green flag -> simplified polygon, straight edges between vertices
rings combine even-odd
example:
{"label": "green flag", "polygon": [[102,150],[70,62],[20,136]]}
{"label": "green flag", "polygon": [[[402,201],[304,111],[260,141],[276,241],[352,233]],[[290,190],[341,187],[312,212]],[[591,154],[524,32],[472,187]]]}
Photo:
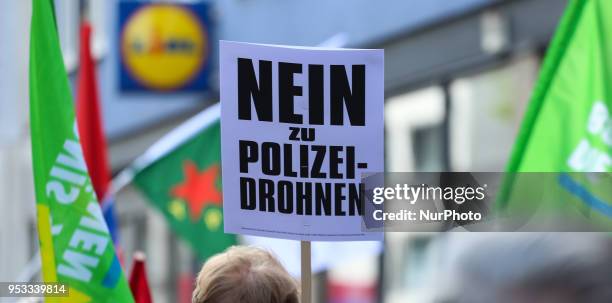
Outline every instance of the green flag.
{"label": "green flag", "polygon": [[219,106],[217,104],[196,116],[163,138],[140,157],[128,171],[133,177],[133,182],[144,194],[148,199],[167,219],[171,228],[191,245],[201,259],[205,259],[236,243],[235,235],[224,234],[221,190],[220,135]]}
{"label": "green flag", "polygon": [[49,297],[46,301],[75,302],[134,302],[117,258],[109,232],[91,184],[84,160],[75,122],[74,106],[60,49],[51,0],[33,0],[30,48],[30,103],[32,150],[38,219],[38,227],[41,249],[43,278],[45,282],[57,282],[66,283],[69,287],[69,297]]}
{"label": "green flag", "polygon": [[[534,202],[530,193],[541,192],[547,205],[538,207],[554,211],[580,214],[595,222],[604,222],[608,227],[612,216],[612,182],[608,173],[612,171],[612,119],[610,113],[612,106],[612,0],[575,0],[570,1],[550,46],[524,120],[507,169],[509,173],[499,200],[503,209],[522,208],[527,201]],[[516,172],[550,172],[539,177],[527,177]],[[597,174],[585,174],[585,172],[604,172]]]}

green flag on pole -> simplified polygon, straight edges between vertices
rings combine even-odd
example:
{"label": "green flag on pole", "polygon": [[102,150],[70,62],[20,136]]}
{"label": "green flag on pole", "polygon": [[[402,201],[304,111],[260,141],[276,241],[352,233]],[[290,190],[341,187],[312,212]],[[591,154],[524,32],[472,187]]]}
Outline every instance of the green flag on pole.
{"label": "green flag on pole", "polygon": [[[550,210],[581,214],[593,222],[603,223],[609,226],[612,218],[612,182],[608,173],[612,171],[612,120],[610,112],[612,108],[612,0],[575,0],[570,1],[549,48],[537,83],[506,171],[512,174],[507,177],[499,202],[502,209],[511,209],[531,200],[524,194],[537,191],[533,186],[544,188],[548,205],[544,207]],[[533,182],[534,178],[519,176],[518,172],[549,172],[541,183]],[[586,172],[605,172],[597,174],[583,174]]]}
{"label": "green flag on pole", "polygon": [[122,179],[127,175],[122,173],[116,181],[120,184],[131,181],[147,197],[149,202],[165,216],[170,226],[178,235],[189,243],[201,260],[205,259],[236,243],[236,236],[224,233],[221,186],[221,160],[219,107],[217,103],[174,130],[159,141],[140,157],[126,172],[130,180]]}
{"label": "green flag on pole", "polygon": [[75,122],[74,106],[61,53],[54,19],[52,1],[46,0],[33,0],[32,11],[30,50],[30,109],[32,150],[43,277],[45,282],[57,282],[66,283],[69,288],[69,297],[48,297],[46,301],[71,302],[134,302],[117,258],[109,232],[93,190],[83,157]]}

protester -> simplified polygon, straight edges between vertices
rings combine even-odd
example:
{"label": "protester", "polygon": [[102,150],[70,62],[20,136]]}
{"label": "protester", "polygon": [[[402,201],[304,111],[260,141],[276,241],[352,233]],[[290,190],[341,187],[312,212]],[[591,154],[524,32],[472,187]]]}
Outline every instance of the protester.
{"label": "protester", "polygon": [[276,258],[271,253],[258,248],[242,246],[234,246],[229,248],[223,253],[214,256],[205,263],[197,277],[195,289],[192,298],[192,303],[299,303],[298,285]]}

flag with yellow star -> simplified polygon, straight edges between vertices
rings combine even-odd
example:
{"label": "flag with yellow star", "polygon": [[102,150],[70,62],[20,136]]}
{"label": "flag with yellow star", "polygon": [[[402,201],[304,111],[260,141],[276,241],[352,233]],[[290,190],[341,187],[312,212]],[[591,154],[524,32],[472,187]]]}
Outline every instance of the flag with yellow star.
{"label": "flag with yellow star", "polygon": [[[155,155],[145,153],[142,160],[147,163],[136,170],[132,181],[144,194],[155,208],[161,211],[168,221],[170,226],[179,236],[188,241],[201,259],[205,259],[236,243],[236,239],[234,235],[224,233],[221,185],[220,150],[220,123],[216,115],[210,115],[212,108],[201,115],[194,117],[191,122],[186,123],[187,128],[181,126],[151,149]],[[194,128],[194,122],[201,124]]]}

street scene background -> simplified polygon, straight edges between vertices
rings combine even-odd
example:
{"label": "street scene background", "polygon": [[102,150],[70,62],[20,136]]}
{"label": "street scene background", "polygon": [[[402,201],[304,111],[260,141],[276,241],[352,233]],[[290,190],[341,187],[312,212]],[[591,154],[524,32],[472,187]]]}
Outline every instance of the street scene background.
{"label": "street scene background", "polygon": [[[276,0],[180,1],[176,3],[203,4],[207,10],[197,11],[204,23],[206,38],[195,41],[206,46],[200,72],[191,82],[180,88],[147,82],[146,73],[167,73],[143,63],[140,77],[125,70],[126,52],[121,45],[130,8],[121,7],[128,1],[87,0],[57,0],[55,10],[64,63],[74,91],[79,69],[79,23],[86,15],[92,26],[91,47],[96,66],[102,117],[106,136],[111,174],[116,177],[154,143],[190,118],[219,101],[218,40],[288,45],[385,49],[385,166],[387,172],[452,171],[498,172],[504,171],[548,46],[567,3],[559,0],[393,0],[375,3],[363,0],[341,1],[284,1]],[[600,253],[601,246],[612,247],[600,234],[541,234],[411,233],[386,233],[384,243],[352,247],[341,254],[331,249],[312,252],[317,256],[313,285],[315,302],[459,302],[458,281],[483,294],[490,276],[511,277],[544,265],[580,261]],[[35,281],[40,279],[40,265],[35,264],[39,254],[31,152],[28,107],[28,70],[30,1],[1,1],[0,6],[0,189],[0,281]],[[167,220],[133,184],[127,183],[116,191],[114,202],[124,269],[130,269],[135,251],[145,253],[148,279],[155,302],[190,302],[194,279],[203,262],[186,242],[174,233]],[[249,243],[272,247],[291,273],[299,278],[299,247],[282,241],[259,239]]]}

